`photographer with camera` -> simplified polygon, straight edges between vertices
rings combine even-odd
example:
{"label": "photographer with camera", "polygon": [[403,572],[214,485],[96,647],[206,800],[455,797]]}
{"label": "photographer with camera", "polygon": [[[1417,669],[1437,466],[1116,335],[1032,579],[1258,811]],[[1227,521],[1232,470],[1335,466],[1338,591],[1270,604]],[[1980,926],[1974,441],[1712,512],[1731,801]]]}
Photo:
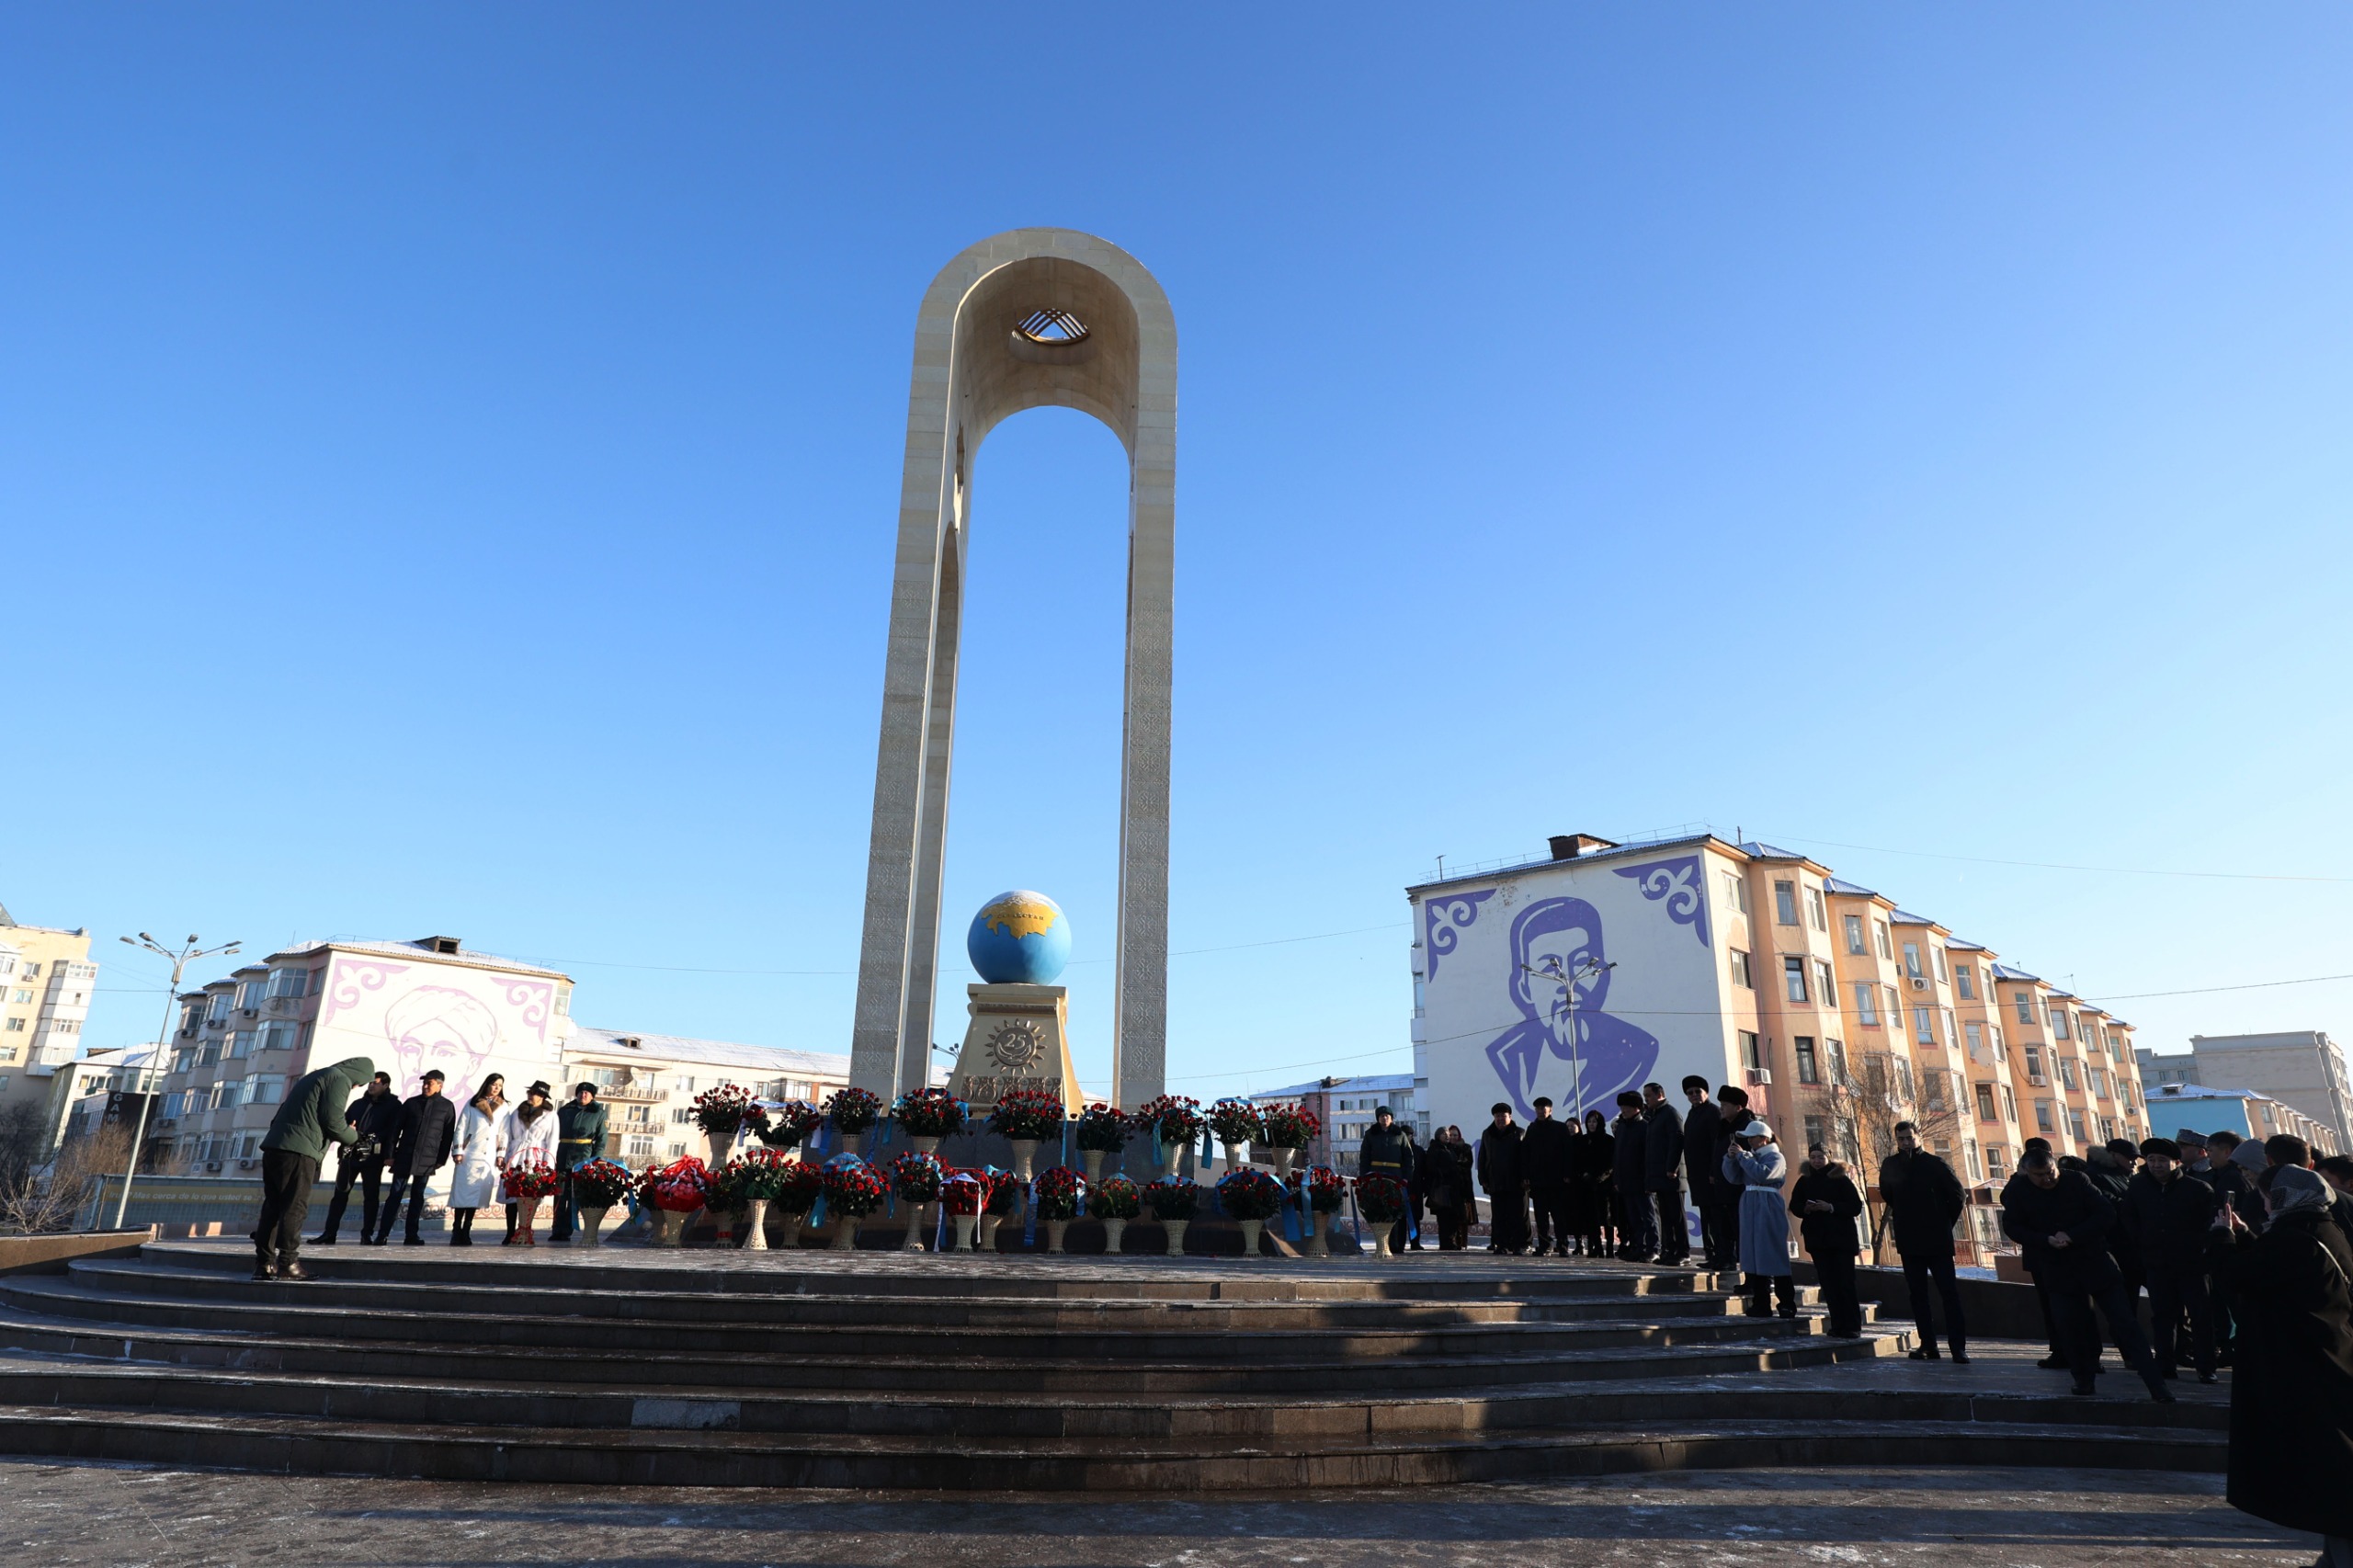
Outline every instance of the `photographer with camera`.
{"label": "photographer with camera", "polygon": [[355,1178],[363,1180],[364,1221],[360,1244],[375,1245],[382,1176],[402,1116],[402,1102],[392,1094],[390,1074],[378,1071],[363,1093],[345,1111],[345,1122],[358,1132],[358,1142],[344,1148],[339,1154],[335,1186],[321,1234],[312,1240],[313,1245],[335,1245]]}

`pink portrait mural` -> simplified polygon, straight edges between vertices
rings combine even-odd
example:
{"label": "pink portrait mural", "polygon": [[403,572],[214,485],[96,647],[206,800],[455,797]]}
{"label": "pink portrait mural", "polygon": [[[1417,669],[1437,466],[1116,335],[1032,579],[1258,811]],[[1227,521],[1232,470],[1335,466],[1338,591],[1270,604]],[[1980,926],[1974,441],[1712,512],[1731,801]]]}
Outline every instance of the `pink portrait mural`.
{"label": "pink portrait mural", "polygon": [[517,1086],[551,1071],[560,1044],[553,1028],[553,982],[452,964],[418,963],[338,953],[331,967],[318,1025],[317,1048],[331,1052],[324,1061],[364,1053],[391,1074],[403,1096],[417,1093],[423,1073],[438,1068],[452,1097],[469,1096],[484,1075],[496,1071],[515,1078],[508,1097],[517,1097]]}
{"label": "pink portrait mural", "polygon": [[442,985],[419,985],[391,1001],[384,1013],[384,1032],[392,1049],[395,1081],[413,1095],[426,1070],[441,1069],[452,1094],[469,1094],[488,1070],[486,1065],[500,1038],[498,1019],[486,1004],[464,991]]}

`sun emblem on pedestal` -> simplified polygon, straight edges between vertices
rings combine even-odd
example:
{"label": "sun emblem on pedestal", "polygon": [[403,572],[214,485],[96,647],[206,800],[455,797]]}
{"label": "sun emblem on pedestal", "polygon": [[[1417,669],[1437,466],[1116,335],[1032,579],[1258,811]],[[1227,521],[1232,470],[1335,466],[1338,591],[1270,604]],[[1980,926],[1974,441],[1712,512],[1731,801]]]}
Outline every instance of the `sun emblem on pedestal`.
{"label": "sun emblem on pedestal", "polygon": [[1043,1033],[1036,1023],[1025,1019],[1017,1019],[1001,1024],[986,1038],[985,1048],[993,1062],[1000,1068],[1015,1072],[1025,1071],[1042,1057],[1045,1047]]}

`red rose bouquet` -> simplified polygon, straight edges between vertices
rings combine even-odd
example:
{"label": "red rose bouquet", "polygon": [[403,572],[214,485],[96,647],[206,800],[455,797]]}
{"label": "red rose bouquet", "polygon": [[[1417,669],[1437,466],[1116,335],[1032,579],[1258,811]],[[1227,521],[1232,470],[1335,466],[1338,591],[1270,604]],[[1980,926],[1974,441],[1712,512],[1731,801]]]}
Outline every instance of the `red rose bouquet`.
{"label": "red rose bouquet", "polygon": [[1281,1210],[1285,1189],[1268,1174],[1245,1165],[1229,1173],[1217,1183],[1216,1189],[1220,1205],[1226,1216],[1237,1220],[1267,1220]]}
{"label": "red rose bouquet", "polygon": [[1076,1216],[1086,1190],[1085,1181],[1078,1172],[1069,1167],[1057,1165],[1039,1174],[1034,1180],[1033,1192],[1037,1202],[1039,1218],[1049,1221],[1066,1221]]}
{"label": "red rose bouquet", "polygon": [[1198,1139],[1204,1124],[1197,1098],[1164,1095],[1148,1101],[1134,1116],[1139,1128],[1150,1128],[1158,1141],[1163,1143],[1188,1144]]}
{"label": "red rose bouquet", "polygon": [[597,1157],[576,1166],[572,1173],[574,1201],[580,1208],[609,1209],[620,1204],[635,1184],[635,1178],[627,1167],[612,1160]]}
{"label": "red rose bouquet", "polygon": [[1088,1194],[1088,1211],[1093,1217],[1102,1220],[1130,1220],[1137,1217],[1141,1210],[1141,1194],[1135,1183],[1125,1176],[1114,1176],[1097,1182]]}
{"label": "red rose bouquet", "polygon": [[1258,1141],[1262,1131],[1261,1119],[1256,1106],[1244,1099],[1226,1097],[1216,1101],[1208,1114],[1207,1121],[1218,1139],[1231,1150],[1235,1146]]}
{"label": "red rose bouquet", "polygon": [[823,1168],[806,1162],[786,1162],[781,1164],[771,1204],[774,1209],[786,1215],[806,1215],[813,1208],[824,1187]]}
{"label": "red rose bouquet", "polygon": [[669,1212],[688,1213],[706,1206],[711,1177],[708,1168],[702,1160],[688,1155],[662,1167],[649,1167],[639,1178],[640,1201],[654,1209]]}
{"label": "red rose bouquet", "polygon": [[1308,1148],[1320,1130],[1320,1120],[1313,1112],[1298,1104],[1262,1107],[1259,1114],[1264,1135],[1260,1141],[1266,1148],[1302,1151]]}
{"label": "red rose bouquet", "polygon": [[799,1144],[824,1122],[824,1111],[807,1100],[795,1099],[785,1102],[771,1111],[766,1111],[760,1122],[755,1125],[755,1133],[761,1142],[772,1148],[790,1148]]}
{"label": "red rose bouquet", "polygon": [[843,1156],[828,1162],[823,1168],[823,1191],[829,1209],[856,1217],[869,1215],[882,1206],[890,1191],[882,1176],[871,1166],[853,1156]]}
{"label": "red rose bouquet", "polygon": [[695,1123],[705,1134],[732,1138],[743,1125],[754,1105],[748,1090],[731,1083],[725,1083],[704,1091],[694,1098],[690,1114]]}
{"label": "red rose bouquet", "polygon": [[559,1184],[559,1173],[546,1164],[535,1162],[528,1165],[507,1166],[503,1175],[502,1185],[504,1196],[507,1201],[535,1202],[555,1191]]}
{"label": "red rose bouquet", "polygon": [[985,1169],[945,1167],[939,1186],[939,1199],[948,1213],[953,1216],[976,1216],[985,1211],[999,1185],[995,1173]]}
{"label": "red rose bouquet", "polygon": [[787,1160],[781,1151],[772,1148],[751,1149],[729,1162],[725,1174],[732,1189],[741,1199],[776,1202],[790,1178],[789,1173],[801,1168],[800,1163]]}
{"label": "red rose bouquet", "polygon": [[1309,1206],[1315,1213],[1324,1214],[1336,1212],[1344,1202],[1347,1188],[1347,1179],[1330,1166],[1317,1165],[1308,1168],[1301,1180]]}
{"label": "red rose bouquet", "polygon": [[1064,1105],[1058,1096],[1037,1090],[1015,1090],[1003,1095],[993,1108],[987,1123],[989,1130],[1009,1140],[1041,1142],[1060,1136],[1065,1118]]}
{"label": "red rose bouquet", "polygon": [[909,1136],[949,1137],[962,1131],[967,1117],[967,1106],[945,1088],[934,1087],[903,1094],[892,1107],[892,1119]]}
{"label": "red rose bouquet", "polygon": [[1130,1120],[1124,1114],[1108,1104],[1097,1102],[1086,1106],[1078,1119],[1074,1133],[1075,1145],[1082,1151],[1115,1152],[1124,1148],[1130,1135]]}
{"label": "red rose bouquet", "polygon": [[1355,1184],[1359,1212],[1366,1221],[1377,1224],[1391,1224],[1403,1218],[1405,1210],[1404,1186],[1393,1177],[1379,1175],[1368,1175],[1357,1178]]}
{"label": "red rose bouquet", "polygon": [[846,1134],[862,1133],[874,1126],[881,1117],[882,1105],[879,1097],[867,1089],[852,1086],[838,1091],[827,1099],[824,1109],[837,1131]]}
{"label": "red rose bouquet", "polygon": [[911,1203],[927,1203],[940,1200],[946,1169],[935,1154],[910,1150],[898,1155],[887,1166],[890,1187],[900,1200]]}
{"label": "red rose bouquet", "polygon": [[1196,1183],[1182,1177],[1154,1179],[1142,1190],[1142,1201],[1152,1209],[1160,1221],[1190,1221],[1197,1212],[1200,1189]]}

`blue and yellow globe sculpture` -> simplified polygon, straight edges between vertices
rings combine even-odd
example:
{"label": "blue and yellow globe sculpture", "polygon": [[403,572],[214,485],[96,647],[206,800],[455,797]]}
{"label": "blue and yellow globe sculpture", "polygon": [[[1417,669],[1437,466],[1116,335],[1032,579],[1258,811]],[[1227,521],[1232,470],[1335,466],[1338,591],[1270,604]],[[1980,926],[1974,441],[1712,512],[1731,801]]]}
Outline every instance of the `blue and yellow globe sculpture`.
{"label": "blue and yellow globe sculpture", "polygon": [[967,951],[974,969],[986,983],[1052,984],[1068,962],[1071,947],[1070,926],[1054,901],[1036,892],[1015,889],[988,901],[974,918],[967,937]]}

